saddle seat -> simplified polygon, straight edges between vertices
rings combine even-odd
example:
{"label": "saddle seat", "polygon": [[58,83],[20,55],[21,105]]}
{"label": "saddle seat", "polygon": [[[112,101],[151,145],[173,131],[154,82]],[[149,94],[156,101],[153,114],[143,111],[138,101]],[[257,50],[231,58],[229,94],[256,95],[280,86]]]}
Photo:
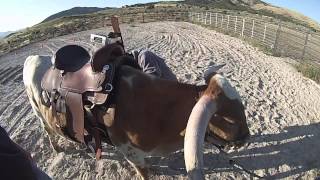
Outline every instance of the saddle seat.
{"label": "saddle seat", "polygon": [[65,72],[73,72],[77,71],[90,61],[90,55],[87,50],[80,46],[76,45],[68,45],[59,49],[55,54],[52,59],[54,67]]}
{"label": "saddle seat", "polygon": [[113,87],[111,84],[114,76],[114,69],[112,64],[104,64],[100,71],[94,71],[91,64],[89,62],[91,58],[88,52],[82,47],[75,45],[68,45],[59,49],[55,55],[53,61],[54,61],[53,66],[49,68],[42,79],[41,84],[43,90],[42,95],[43,103],[52,109],[54,116],[58,112],[66,114],[66,123],[57,124],[55,125],[60,128],[62,124],[66,125],[66,127],[62,127],[67,130],[66,135],[70,138],[81,143],[85,143],[85,131],[94,137],[98,148],[101,147],[101,142],[99,134],[94,128],[97,126],[97,119],[90,119],[92,122],[85,122],[85,117],[92,117],[92,112],[96,106],[106,103],[109,94]]}

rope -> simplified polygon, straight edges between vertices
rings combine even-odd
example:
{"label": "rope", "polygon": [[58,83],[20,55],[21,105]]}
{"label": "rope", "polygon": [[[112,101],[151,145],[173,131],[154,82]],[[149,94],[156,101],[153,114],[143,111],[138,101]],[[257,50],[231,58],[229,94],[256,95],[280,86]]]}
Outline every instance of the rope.
{"label": "rope", "polygon": [[228,153],[223,150],[222,147],[216,144],[212,144],[219,149],[220,153],[224,154],[226,158],[227,158],[230,165],[245,172],[251,176],[252,177],[254,177],[260,179],[264,179],[265,177],[260,176],[254,173],[249,170],[248,170],[242,165],[237,162],[228,156]]}

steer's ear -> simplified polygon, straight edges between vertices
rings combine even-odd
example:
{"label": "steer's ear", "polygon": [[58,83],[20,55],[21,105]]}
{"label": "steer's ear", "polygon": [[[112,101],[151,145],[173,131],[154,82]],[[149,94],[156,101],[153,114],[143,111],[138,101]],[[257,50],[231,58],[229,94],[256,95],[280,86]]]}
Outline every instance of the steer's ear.
{"label": "steer's ear", "polygon": [[207,85],[210,81],[211,77],[215,75],[216,73],[217,75],[217,71],[226,65],[225,63],[223,64],[211,66],[204,72],[204,78]]}

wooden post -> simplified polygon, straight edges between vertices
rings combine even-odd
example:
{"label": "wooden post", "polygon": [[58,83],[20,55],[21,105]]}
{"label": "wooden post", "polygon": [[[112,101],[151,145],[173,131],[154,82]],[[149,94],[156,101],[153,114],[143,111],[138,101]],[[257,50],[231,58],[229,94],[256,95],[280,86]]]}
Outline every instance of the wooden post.
{"label": "wooden post", "polygon": [[235,30],[234,30],[236,34],[237,26],[237,17],[236,15],[235,24]]}
{"label": "wooden post", "polygon": [[244,34],[245,24],[245,19],[243,17],[243,22],[241,35],[243,38]]}
{"label": "wooden post", "polygon": [[210,11],[210,26],[212,23],[212,15]]}
{"label": "wooden post", "polygon": [[302,54],[302,58],[300,59],[304,60],[304,58],[307,46],[309,38],[310,32],[310,31],[306,34],[305,43],[304,41],[304,46]]}
{"label": "wooden post", "polygon": [[253,19],[252,27],[251,38],[253,38],[254,34],[255,21]]}
{"label": "wooden post", "polygon": [[227,32],[228,30],[229,24],[230,16],[229,14],[227,17]]}
{"label": "wooden post", "polygon": [[276,34],[275,42],[274,43],[273,54],[276,54],[276,51],[278,47],[279,39],[281,32],[281,19],[279,22],[278,28]]}
{"label": "wooden post", "polygon": [[267,23],[265,23],[264,33],[263,38],[263,42],[265,42],[266,35]]}
{"label": "wooden post", "polygon": [[218,26],[217,22],[218,24],[218,13],[216,13],[216,20],[215,24],[216,28]]}
{"label": "wooden post", "polygon": [[198,22],[200,22],[200,13],[198,13]]}

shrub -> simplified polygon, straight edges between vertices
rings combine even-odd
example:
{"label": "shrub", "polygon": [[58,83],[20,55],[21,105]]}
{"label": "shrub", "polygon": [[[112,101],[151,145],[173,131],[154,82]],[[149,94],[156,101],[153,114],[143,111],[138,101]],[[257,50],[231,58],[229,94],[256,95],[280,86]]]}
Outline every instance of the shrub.
{"label": "shrub", "polygon": [[296,65],[295,66],[299,72],[300,72],[305,76],[317,82],[318,83],[320,83],[320,66],[319,64],[315,64],[308,61],[304,61]]}

